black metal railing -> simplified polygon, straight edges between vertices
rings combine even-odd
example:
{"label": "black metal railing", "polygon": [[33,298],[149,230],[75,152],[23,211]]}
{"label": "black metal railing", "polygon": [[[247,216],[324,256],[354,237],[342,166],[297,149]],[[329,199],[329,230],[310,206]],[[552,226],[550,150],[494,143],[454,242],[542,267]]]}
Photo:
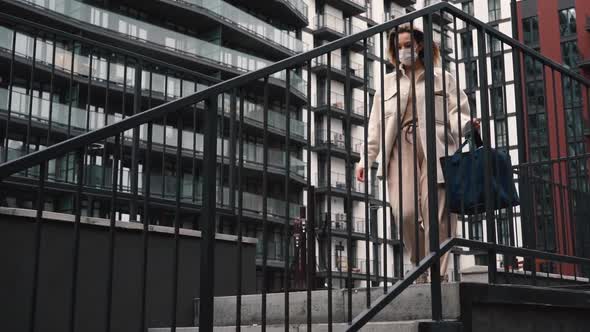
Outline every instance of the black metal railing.
{"label": "black metal railing", "polygon": [[[35,210],[28,301],[23,302],[27,317],[18,323],[32,331],[43,323],[40,286],[46,263],[42,247],[51,211],[73,215],[67,289],[61,289],[65,325],[55,329],[73,332],[82,323],[81,312],[88,299],[80,289],[86,284],[86,236],[93,217],[109,220],[103,246],[92,253],[105,256],[106,285],[100,299],[104,316],[95,321],[107,331],[118,327],[122,318],[131,330],[186,325],[186,295],[199,299],[199,328],[213,330],[214,295],[236,295],[236,328],[241,327],[241,295],[251,291],[261,295],[260,326],[267,329],[268,292],[282,292],[285,311],[282,324],[289,329],[289,293],[305,288],[307,329],[312,330],[312,291],[327,288],[327,319],[330,326],[336,321],[332,311],[334,279],[346,279],[344,319],[355,332],[428,270],[431,283],[432,320],[442,320],[441,286],[447,254],[456,246],[484,252],[490,284],[496,282],[498,273],[517,274],[534,284],[541,274],[589,282],[590,248],[584,235],[587,210],[584,204],[590,192],[584,115],[588,112],[590,81],[447,3],[439,3],[222,82],[151,58],[5,14],[0,14],[0,59],[3,63],[0,90],[2,133],[1,189],[4,208]],[[480,212],[450,215],[437,159],[455,153],[470,123],[480,117],[484,156],[485,205]],[[400,45],[400,26],[420,22],[424,28],[423,53],[411,53],[424,64],[424,72],[402,72],[400,65],[387,75],[384,61],[379,63],[371,112],[370,108],[369,39],[378,40],[379,59],[386,59],[385,51]],[[148,306],[149,295],[156,297],[161,286],[150,283],[147,271],[161,248],[150,242],[156,229],[172,235],[165,246],[171,254],[167,278],[169,313],[154,320]],[[521,206],[495,211],[493,177],[498,167],[490,161],[491,148],[507,151],[512,157]],[[126,236],[121,222],[141,233],[140,250],[133,256],[140,261],[137,292],[122,300],[116,290],[123,287],[117,277]],[[312,100],[312,73],[320,63],[324,67],[318,88],[325,89],[321,102]],[[479,52],[459,52],[459,25],[468,31]],[[115,308],[131,298],[142,309],[114,319]],[[365,312],[355,313],[351,304],[355,287],[366,293]],[[435,14],[452,19],[436,28],[445,39],[435,40]],[[199,238],[198,251],[184,242],[189,234]],[[194,278],[186,278],[182,271],[198,263]],[[384,295],[371,299],[371,285],[381,287]],[[363,182],[355,180],[355,167],[366,170]],[[332,92],[333,79],[341,81],[342,92]],[[312,117],[312,108],[325,107],[327,112]],[[404,274],[404,259],[409,259],[413,269]],[[438,64],[435,45],[445,50]],[[418,125],[402,127],[403,117]],[[373,161],[382,166],[378,177],[374,172]],[[512,62],[506,63],[504,52],[512,51]],[[342,116],[333,116],[330,108],[338,108]],[[219,241],[234,241],[229,250]],[[95,31],[110,39],[111,31]],[[343,56],[334,64],[334,51]],[[400,62],[395,51],[389,61]],[[415,101],[406,108],[408,95]],[[247,246],[259,238],[255,249]],[[247,281],[257,278],[250,290]]]}

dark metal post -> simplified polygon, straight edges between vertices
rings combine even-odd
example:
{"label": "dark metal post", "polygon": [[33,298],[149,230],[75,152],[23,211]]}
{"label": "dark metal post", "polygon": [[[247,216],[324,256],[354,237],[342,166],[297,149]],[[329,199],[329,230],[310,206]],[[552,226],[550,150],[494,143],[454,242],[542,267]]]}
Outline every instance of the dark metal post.
{"label": "dark metal post", "polygon": [[[496,243],[496,238],[495,219],[493,207],[494,198],[492,195],[492,183],[491,179],[492,175],[491,162],[491,145],[490,122],[488,90],[487,63],[485,36],[484,31],[478,27],[478,53],[480,81],[480,87],[482,123],[482,133],[484,145],[484,163],[485,167],[484,174],[485,202],[485,213],[487,237],[486,241],[490,243]],[[490,283],[494,283],[496,275],[496,254],[494,250],[488,250],[488,277]]]}
{"label": "dark metal post", "polygon": [[[432,14],[428,14],[424,19],[424,60],[425,72],[424,76],[425,80],[426,108],[426,147],[427,153],[428,191],[429,230],[430,252],[439,251],[438,199],[437,165],[436,154],[436,146],[435,142],[436,128],[434,84],[434,74],[433,33]],[[440,259],[436,259],[431,267],[431,286],[432,308],[432,319],[436,321],[442,320],[442,311],[440,269]]]}
{"label": "dark metal post", "polygon": [[203,200],[202,208],[203,208],[201,228],[202,236],[200,271],[200,287],[199,328],[205,331],[213,331],[213,320],[214,274],[216,207],[215,185],[216,177],[217,153],[217,94],[208,99],[205,115],[204,138],[203,186],[202,190]]}

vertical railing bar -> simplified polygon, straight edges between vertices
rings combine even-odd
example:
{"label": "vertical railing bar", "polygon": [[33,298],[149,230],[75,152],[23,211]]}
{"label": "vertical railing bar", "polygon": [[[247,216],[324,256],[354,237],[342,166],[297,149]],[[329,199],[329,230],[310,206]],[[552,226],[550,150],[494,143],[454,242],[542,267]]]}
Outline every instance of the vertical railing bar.
{"label": "vertical railing bar", "polygon": [[[237,93],[236,89],[232,89],[229,102],[230,113],[229,116],[229,133],[230,135],[229,140],[230,140],[228,149],[229,159],[229,174],[228,178],[229,184],[229,203],[231,211],[231,215],[235,216],[237,207],[235,202],[236,198],[236,177],[236,146],[237,140],[236,136],[237,132],[236,128],[237,104]],[[221,118],[225,118],[224,116]]]}
{"label": "vertical railing bar", "polygon": [[[580,172],[580,167],[578,166],[576,169],[576,188],[572,189],[576,192],[579,192],[584,189],[580,184],[581,175]],[[574,205],[574,200],[570,199],[569,201],[571,205],[570,210],[570,218],[572,221],[571,223],[573,226],[575,218]],[[577,146],[574,150],[574,157],[577,162],[575,162],[579,165],[584,161],[581,159],[579,157]],[[577,128],[574,127],[573,134],[573,138],[575,142],[576,147],[580,141],[578,137]],[[570,100],[574,101],[576,98],[574,92],[576,89],[571,88],[569,92],[570,92]],[[572,106],[572,113],[576,112],[576,108]],[[572,243],[575,244],[575,239],[572,239]],[[583,122],[579,126],[583,128]],[[583,121],[584,118],[580,118],[580,121]],[[581,84],[580,82],[576,82],[576,84]],[[582,135],[582,143],[584,139]],[[566,141],[567,139],[567,132],[566,134]],[[565,254],[568,251],[564,251]],[[580,85],[580,90],[582,89]],[[580,99],[582,98],[580,95]],[[566,248],[563,249],[566,250]]]}
{"label": "vertical railing bar", "polygon": [[[89,61],[88,71],[87,86],[87,94],[86,109],[85,107],[86,112],[85,117],[86,115],[85,128],[86,132],[90,131],[90,124],[91,104],[92,100],[91,97],[92,91],[93,63],[94,53],[95,49],[91,48],[88,55]],[[94,201],[92,196],[88,195],[88,199],[87,206],[88,204],[87,216],[93,216],[93,209]],[[52,102],[50,100],[50,105]]]}
{"label": "vertical railing bar", "polygon": [[[553,187],[551,183],[555,176],[553,168],[553,163],[550,156],[546,162],[550,172],[549,178],[543,186],[544,187],[548,187],[548,190],[551,195],[553,203],[551,204],[555,204],[554,200],[554,196]],[[544,64],[541,64],[542,70],[541,70],[544,89],[546,89],[545,82],[547,82],[546,71],[545,73],[546,68]],[[554,222],[554,238],[556,250],[559,246],[559,238]],[[544,110],[546,114],[546,120],[549,116],[549,110],[547,98],[545,96],[544,101]],[[548,226],[549,222],[546,218],[547,214],[545,212],[546,205],[542,204],[542,209],[543,219],[547,220],[546,226]],[[550,273],[550,268],[548,268],[546,273],[548,278]],[[546,207],[550,214],[551,212],[551,207]],[[548,140],[550,134],[549,130],[547,130]],[[553,214],[555,218],[555,211],[553,211]],[[549,250],[546,246],[545,251]],[[547,241],[547,238],[544,240]]]}
{"label": "vertical railing bar", "polygon": [[[139,192],[138,186],[139,168],[139,159],[138,155],[139,151],[139,145],[140,127],[138,126],[133,129],[133,137],[131,153],[131,193],[132,199],[130,203],[130,221],[137,221],[138,213],[137,209]],[[137,60],[135,64],[134,91],[133,108],[133,115],[137,114],[141,112],[142,96],[142,72],[143,68],[141,60]]]}
{"label": "vertical railing bar", "polygon": [[[370,279],[371,275],[370,270],[370,233],[369,235],[370,227],[369,200],[369,167],[367,157],[368,159],[368,148],[367,144],[368,140],[368,133],[367,122],[368,116],[367,112],[368,108],[368,67],[369,65],[367,59],[367,40],[366,37],[363,41],[363,111],[363,136],[364,134],[363,155],[364,165],[358,165],[364,169],[364,187],[365,191],[364,200],[365,224],[365,243],[366,271],[365,275],[366,285],[366,308],[369,308],[371,303],[371,283]],[[374,196],[377,193],[373,193]]]}
{"label": "vertical railing bar", "polygon": [[203,179],[202,194],[203,196],[201,217],[203,221],[200,225],[201,226],[202,238],[200,268],[200,283],[199,288],[200,294],[199,317],[199,329],[206,331],[212,331],[214,314],[213,307],[215,272],[215,256],[216,194],[217,144],[217,120],[218,116],[217,111],[217,95],[208,97],[205,115],[204,136]]}
{"label": "vertical railing bar", "polygon": [[[220,134],[218,139],[220,140],[220,152],[219,157],[221,165],[219,176],[217,180],[218,184],[217,189],[219,196],[220,201],[219,204],[225,208],[224,201],[224,178],[225,158],[225,141],[224,137],[225,127],[225,93],[221,93],[218,103],[218,112],[220,109],[220,117],[219,130]],[[231,193],[228,193],[230,196],[231,198]]]}
{"label": "vertical railing bar", "polygon": [[238,273],[236,301],[236,332],[241,332],[241,315],[242,293],[242,253],[243,249],[242,245],[243,237],[242,223],[243,211],[243,200],[242,177],[242,170],[244,166],[244,157],[243,159],[244,151],[243,132],[244,110],[244,92],[241,88],[239,91],[239,111],[238,134],[239,159],[237,171],[238,189],[238,203],[237,224],[238,242],[237,246],[238,256],[238,260],[237,265]]}
{"label": "vertical railing bar", "polygon": [[[385,71],[385,64],[383,59],[385,59],[384,52],[384,39],[383,32],[379,33],[380,43],[379,71],[380,71],[380,114],[380,134],[381,146],[383,146],[382,150],[385,151],[385,101],[384,83]],[[382,174],[381,184],[382,186],[381,205],[382,209],[383,227],[386,223],[387,216],[386,209],[387,175],[388,171],[386,165],[387,165],[385,153],[381,153],[381,159],[380,166]],[[384,295],[387,291],[386,267],[387,263],[385,260],[387,246],[385,241],[383,241],[383,289]],[[379,281],[379,269],[377,269],[376,280]],[[382,230],[384,239],[385,237],[385,226]],[[379,239],[379,235],[377,231],[377,240]],[[366,171],[367,175],[369,173],[367,169]]]}
{"label": "vertical railing bar", "polygon": [[[390,60],[395,61],[396,81],[396,91],[398,91],[396,99],[397,108],[398,112],[396,112],[397,122],[397,135],[396,139],[397,145],[398,167],[398,179],[400,179],[398,186],[398,223],[400,243],[400,278],[404,279],[405,274],[404,269],[405,269],[404,262],[404,253],[405,243],[403,233],[404,235],[403,198],[403,181],[400,180],[403,178],[402,164],[403,156],[402,157],[401,128],[402,117],[399,111],[401,108],[401,94],[399,93],[401,88],[401,83],[400,81],[401,77],[399,53],[399,28],[395,26],[394,52],[395,58]],[[416,258],[419,259],[419,253],[416,253]],[[387,46],[391,47],[391,43]],[[412,258],[410,256],[410,264]]]}
{"label": "vertical railing bar", "polygon": [[[50,76],[49,97],[50,101],[49,104],[48,127],[47,136],[46,143],[47,141],[47,146],[51,146],[51,138],[52,128],[53,120],[52,122],[53,110],[53,98],[54,86],[55,70],[56,48],[56,35],[53,36],[52,51],[51,69]],[[9,123],[9,121],[6,122]]]}
{"label": "vertical railing bar", "polygon": [[92,84],[92,78],[93,60],[94,54],[93,56],[94,51],[92,48],[89,53],[89,69],[87,81],[87,92],[86,113],[86,120],[85,127],[86,131],[89,131],[90,121],[91,104]]}
{"label": "vertical railing bar", "polygon": [[314,235],[312,237],[314,225],[312,223],[316,212],[313,208],[313,203],[315,198],[313,195],[313,190],[311,182],[311,171],[312,167],[311,158],[312,160],[311,151],[312,147],[311,140],[312,104],[311,94],[312,96],[311,82],[312,78],[311,74],[312,60],[308,60],[306,68],[307,74],[307,149],[307,181],[306,185],[307,189],[307,198],[308,206],[306,212],[306,256],[307,260],[306,269],[306,296],[307,300],[306,315],[307,331],[312,332],[312,299],[313,277],[315,270],[315,252],[314,248],[316,244]]}
{"label": "vertical railing bar", "polygon": [[351,156],[351,143],[352,139],[351,135],[352,131],[351,126],[351,110],[352,92],[350,73],[350,56],[351,56],[349,47],[344,47],[343,51],[344,55],[345,83],[344,89],[345,93],[344,105],[345,111],[345,132],[350,134],[345,135],[345,148],[346,152],[345,157],[346,197],[346,203],[347,241],[347,300],[347,321],[350,325],[352,321],[352,290],[353,286],[352,271],[353,258],[352,255],[352,230],[353,226],[352,217],[353,212],[352,197],[352,184],[353,176],[351,167],[352,163]]}
{"label": "vertical railing bar", "polygon": [[12,109],[12,98],[14,83],[14,64],[16,61],[15,57],[16,49],[16,37],[17,33],[16,30],[13,30],[12,47],[11,51],[10,70],[10,81],[8,97],[8,104],[7,117],[5,129],[5,138],[3,156],[3,160],[4,162],[8,161],[9,134],[9,130],[10,126]]}
{"label": "vertical railing bar", "polygon": [[[566,221],[565,213],[564,192],[562,184],[562,161],[557,160],[558,175],[552,177],[557,183],[557,189],[559,192],[559,200],[562,224],[563,234],[563,240],[564,254],[566,254],[566,247],[567,245],[565,231],[565,219]],[[555,70],[551,68],[552,92],[552,96],[554,104],[553,108],[555,120],[556,140],[559,144],[556,144],[557,152],[557,159],[561,158],[560,140],[559,121],[558,113],[557,108],[557,92]],[[563,266],[560,261],[560,275],[563,280]],[[567,132],[565,137],[567,141]]]}
{"label": "vertical railing bar", "polygon": [[[505,120],[506,139],[507,153],[510,158],[510,135],[508,134],[509,126],[508,124],[509,120],[507,103],[506,80],[505,52],[505,43],[501,41],[502,67],[502,93],[503,105]],[[509,220],[508,224],[509,230],[509,241],[508,245],[512,246],[516,246],[514,237],[515,231],[513,222],[514,216],[514,211],[512,207],[507,209],[507,219]],[[510,262],[510,266],[514,267],[515,256],[509,255],[508,258]],[[513,80],[516,81],[516,77],[513,77]],[[514,86],[516,90],[516,82]]]}
{"label": "vertical railing bar", "polygon": [[[163,117],[162,128],[162,137],[163,135],[162,144],[162,168],[161,173],[162,179],[161,190],[162,188],[161,194],[162,198],[166,199],[166,174],[165,170],[166,160],[166,149],[167,145],[166,142],[167,120],[167,113],[165,113]],[[164,102],[168,102],[168,71],[165,71],[164,86]]]}
{"label": "vertical railing bar", "polygon": [[[148,252],[150,204],[151,166],[152,139],[153,129],[153,122],[147,122],[147,142],[145,154],[144,183],[144,201],[142,221],[143,222],[142,235],[142,263],[141,300],[140,323],[140,328],[137,332],[144,332],[146,328],[146,311],[147,289],[147,278]],[[152,87],[151,72],[150,70],[150,98],[151,100],[151,89]]]}
{"label": "vertical railing bar", "polygon": [[181,192],[183,176],[182,163],[182,140],[183,120],[182,109],[176,111],[177,121],[177,137],[176,160],[176,177],[175,200],[174,232],[174,245],[173,268],[173,284],[171,320],[171,330],[172,332],[176,331],[177,317],[178,284],[179,269],[180,241],[181,213],[181,198],[182,192]]}
{"label": "vertical railing bar", "polygon": [[[493,58],[496,52],[494,48],[494,38],[491,34],[489,37],[490,61],[491,65],[492,85],[492,92],[497,88],[496,83],[494,79],[493,66]],[[501,224],[502,220],[502,209],[498,210],[494,210],[494,215],[496,219],[495,227],[496,233],[496,241],[499,242],[499,238],[501,234],[500,230],[503,225]],[[492,118],[494,122],[494,126],[497,126],[498,121],[498,117],[497,110],[492,108],[489,112],[492,112]],[[496,131],[494,127],[494,146],[499,149],[498,136]],[[499,161],[496,157],[494,166],[496,170],[499,169]],[[494,199],[500,201],[500,192],[498,191]],[[506,263],[506,256],[502,253],[503,261]],[[491,101],[492,106],[495,101]],[[507,268],[505,263],[505,270]]]}
{"label": "vertical railing bar", "polygon": [[45,199],[44,195],[45,187],[45,180],[47,173],[47,162],[42,162],[40,166],[39,184],[38,191],[35,223],[34,242],[35,243],[34,248],[32,283],[32,290],[30,298],[31,303],[29,317],[29,331],[34,332],[36,328],[36,322],[37,308],[39,271],[41,247],[41,235],[43,219],[43,214]]}
{"label": "vertical railing bar", "polygon": [[[106,60],[107,60],[106,75],[106,80],[105,84],[106,86],[105,90],[104,113],[103,126],[108,126],[109,106],[110,79],[110,72],[111,60],[109,55],[107,55]],[[108,156],[107,149],[108,139],[104,139],[103,144],[103,150],[102,161],[103,165],[106,165],[106,160]],[[102,189],[106,189],[106,178],[107,176],[106,171],[106,167],[102,167],[101,186]],[[114,112],[113,117],[114,119]]]}
{"label": "vertical railing bar", "polygon": [[[31,138],[33,110],[33,98],[35,87],[35,76],[36,62],[37,40],[37,35],[35,35],[33,39],[33,52],[31,62],[30,84],[29,93],[28,117],[27,126],[25,144],[25,149],[27,155],[30,151]],[[25,176],[29,175],[28,174],[28,169],[25,170]]]}
{"label": "vertical railing bar", "polygon": [[[449,122],[448,115],[448,108],[447,83],[446,76],[447,70],[445,69],[446,61],[446,41],[445,26],[443,23],[441,26],[441,58],[442,74],[443,98],[443,110],[444,132],[445,141],[444,154],[445,157],[449,156],[448,137]],[[452,234],[451,229],[452,227],[451,222],[451,213],[446,213],[447,231],[447,238],[451,238]],[[448,197],[450,196],[449,191],[449,186],[445,186],[445,210],[449,212],[450,206]],[[442,10],[438,14],[443,18],[445,12]],[[460,104],[460,99],[458,99],[456,104]],[[447,257],[449,256],[447,253]],[[457,113],[461,114],[460,112]]]}
{"label": "vertical railing bar", "polygon": [[119,179],[118,176],[119,172],[118,170],[121,157],[119,146],[121,143],[120,136],[123,133],[118,133],[115,137],[113,149],[113,162],[111,172],[111,192],[110,203],[109,226],[109,245],[108,254],[107,277],[107,290],[106,294],[107,298],[105,315],[106,331],[108,332],[112,329],[111,322],[113,301],[114,265],[114,256],[116,236],[116,221],[117,199],[118,193],[117,188]]}
{"label": "vertical railing bar", "polygon": [[[434,90],[435,86],[434,69],[434,54],[433,49],[434,45],[433,36],[433,32],[432,13],[423,17],[424,23],[424,64],[425,70],[424,77],[424,81],[426,104],[426,157],[428,180],[428,202],[429,220],[424,222],[429,222],[429,249],[430,253],[439,251],[438,195],[437,162],[436,158],[432,158],[436,153],[435,137],[436,133],[435,97]],[[436,259],[431,266],[430,271],[431,278],[432,318],[435,322],[442,320],[441,280],[440,271],[440,259]],[[415,97],[412,102],[415,104]],[[413,134],[416,135],[416,129]]]}
{"label": "vertical railing bar", "polygon": [[[197,174],[197,158],[196,154],[197,150],[196,148],[197,142],[196,138],[197,136],[197,115],[199,111],[197,104],[193,105],[192,130],[193,143],[192,158],[192,167],[191,171],[192,177],[192,182],[191,186],[192,190],[192,198],[191,202],[196,204],[197,200],[197,191],[196,186],[198,185]],[[194,218],[193,225],[193,229],[197,229],[198,218]],[[193,92],[197,92],[197,87],[199,83],[195,82]]]}
{"label": "vertical railing bar", "polygon": [[[460,101],[461,99],[461,87],[460,80],[459,61],[457,29],[457,17],[453,15],[454,45],[455,71],[455,84],[456,96],[458,112],[457,111],[458,137],[460,140],[463,136],[461,122],[462,106]],[[466,223],[465,219],[464,206],[464,202],[461,202],[461,207],[462,213],[458,214],[458,216],[461,220],[462,234],[463,238],[467,238]],[[466,81],[467,81],[467,76],[469,73],[465,70]],[[461,180],[461,186],[464,186],[464,181]],[[465,30],[469,32],[469,27]],[[467,64],[465,64],[465,69],[467,68]],[[464,58],[465,56],[463,53],[462,55]]]}
{"label": "vertical railing bar", "polygon": [[[126,119],[126,107],[127,85],[127,78],[128,60],[127,56],[124,56],[124,65],[123,82],[123,86],[121,107],[122,119]],[[125,158],[124,152],[125,140],[126,140],[125,136],[125,132],[122,132],[121,135],[120,154],[120,158],[121,166],[119,169],[119,177],[120,181],[119,182],[120,191],[122,192],[124,191],[123,180],[123,173]]]}
{"label": "vertical railing bar", "polygon": [[[71,41],[71,62],[69,80],[69,88],[68,113],[67,134],[67,138],[71,138],[71,120],[72,112],[73,94],[72,92],[74,84],[74,74],[75,52],[74,53],[75,45],[75,41]],[[70,167],[69,166],[69,160],[70,156],[69,152],[66,156],[66,168]],[[69,172],[66,171],[65,176],[65,181],[67,184],[69,177]]]}
{"label": "vertical railing bar", "polygon": [[[484,179],[485,205],[486,209],[485,213],[487,237],[487,241],[495,244],[496,240],[495,229],[494,225],[495,221],[494,217],[493,202],[491,182],[492,171],[491,166],[491,148],[490,125],[489,106],[488,89],[487,66],[487,60],[485,40],[485,33],[480,27],[478,30],[478,52],[480,76],[480,91],[482,115],[482,128],[484,148],[484,162],[485,166],[484,175]],[[495,283],[496,271],[496,255],[494,250],[488,251],[488,277],[490,283]]]}
{"label": "vertical railing bar", "polygon": [[77,179],[77,184],[75,196],[75,208],[74,231],[72,254],[73,261],[70,292],[70,298],[69,319],[68,332],[75,332],[76,322],[77,295],[78,282],[79,252],[81,213],[81,205],[82,193],[84,182],[84,157],[85,153],[84,148],[76,151],[76,159],[77,165],[76,169]]}
{"label": "vertical railing bar", "polygon": [[269,89],[268,82],[269,78],[267,75],[264,79],[263,111],[263,182],[262,186],[263,196],[262,202],[263,216],[263,261],[262,272],[263,276],[262,287],[262,311],[261,318],[262,332],[266,332],[267,308],[267,285],[268,281],[267,274],[268,252],[268,200],[267,202],[268,194],[268,140],[269,100]]}
{"label": "vertical railing bar", "polygon": [[326,95],[327,117],[326,129],[327,159],[327,165],[326,176],[327,180],[326,185],[327,191],[326,195],[327,205],[327,213],[326,220],[328,241],[327,248],[327,257],[328,299],[328,332],[332,332],[333,327],[332,298],[332,258],[331,254],[332,240],[332,226],[331,221],[332,217],[331,212],[332,195],[331,166],[331,154],[332,150],[331,129],[331,70],[331,62],[332,58],[331,53],[326,54],[327,59],[326,78],[327,91]]}
{"label": "vertical railing bar", "polygon": [[285,106],[286,124],[285,147],[285,213],[283,234],[284,270],[283,276],[284,300],[284,322],[285,332],[289,332],[289,285],[290,273],[288,273],[289,269],[289,247],[290,243],[289,238],[290,212],[289,193],[290,171],[290,93],[290,71],[288,67],[285,71]]}
{"label": "vertical railing bar", "polygon": [[[412,133],[413,150],[412,154],[413,158],[414,196],[414,232],[415,244],[414,251],[416,255],[415,263],[417,267],[420,260],[420,247],[419,224],[419,215],[418,211],[420,211],[419,200],[418,195],[419,191],[418,172],[417,149],[417,130],[413,130]],[[412,102],[412,124],[417,124],[416,92],[415,82],[416,78],[415,71],[411,70],[411,86],[410,86]],[[410,35],[410,39],[412,47],[411,56],[411,62],[415,63],[416,59],[415,48],[414,46],[416,41],[412,32]],[[410,30],[414,31],[414,22],[410,21]],[[426,227],[426,220],[423,219],[424,227]],[[429,241],[426,238],[425,241]]]}

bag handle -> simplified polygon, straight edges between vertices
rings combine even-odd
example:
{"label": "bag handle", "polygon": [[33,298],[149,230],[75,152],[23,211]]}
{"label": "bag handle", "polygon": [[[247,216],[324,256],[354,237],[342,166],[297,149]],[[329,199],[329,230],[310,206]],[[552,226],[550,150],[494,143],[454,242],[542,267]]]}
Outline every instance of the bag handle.
{"label": "bag handle", "polygon": [[466,133],[465,133],[464,137],[466,138],[465,140],[460,146],[455,153],[455,154],[460,153],[460,152],[471,140],[475,140],[474,141],[476,148],[479,148],[483,146],[483,141],[480,134],[478,130],[473,130]]}

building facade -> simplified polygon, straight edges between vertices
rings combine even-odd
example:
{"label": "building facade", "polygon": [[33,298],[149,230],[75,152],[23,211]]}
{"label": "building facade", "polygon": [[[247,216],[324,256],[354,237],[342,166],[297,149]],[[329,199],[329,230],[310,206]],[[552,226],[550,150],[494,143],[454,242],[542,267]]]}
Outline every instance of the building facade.
{"label": "building facade", "polygon": [[[3,66],[0,72],[0,97],[2,101],[2,161],[10,160],[206,88],[213,84],[268,65],[309,49],[360,31],[413,10],[414,0],[329,0],[325,1],[279,0],[256,2],[239,0],[215,1],[184,0],[151,2],[104,0],[15,0],[6,2],[6,13],[101,43],[101,47],[50,35],[28,32],[26,28],[7,24],[0,27]],[[370,108],[381,68],[390,71],[392,66],[380,62],[379,40],[369,39],[367,43],[367,64],[363,60],[364,45],[360,43],[345,53],[331,54],[329,72],[327,57],[315,59],[311,67],[311,97],[306,92],[307,70],[297,69],[289,73],[289,107],[286,106],[286,73],[278,73],[269,78],[267,134],[264,138],[264,90],[262,84],[244,92],[243,166],[240,175],[244,201],[244,218],[240,221],[242,236],[259,239],[257,250],[257,276],[259,288],[266,284],[268,292],[282,290],[286,279],[292,288],[298,282],[292,272],[296,254],[293,225],[299,224],[312,212],[317,218],[316,281],[317,286],[344,287],[349,256],[353,264],[354,287],[363,287],[368,264],[374,285],[394,278],[394,259],[400,248],[392,228],[384,225],[380,189],[374,177],[368,185],[369,199],[364,201],[365,186],[352,179],[352,200],[346,195],[347,167],[357,162],[362,152],[364,103]],[[112,141],[92,147],[89,157],[82,211],[85,216],[142,223],[143,207],[137,200],[145,195],[144,189],[149,178],[151,199],[159,200],[159,208],[150,210],[150,225],[199,229],[199,205],[202,199],[200,172],[203,160],[202,115],[199,108],[189,117],[174,117],[121,138],[125,149],[133,149],[132,158],[119,160]],[[230,212],[236,205],[238,148],[229,144],[235,128],[230,114],[232,99],[227,95],[218,101],[223,137],[218,138],[218,205],[229,212],[217,219],[217,233],[236,235],[239,229],[235,214]],[[49,164],[50,181],[57,187],[46,199],[47,210],[69,214],[75,208],[72,188],[76,178],[73,157],[66,156]],[[9,207],[32,208],[36,197],[22,184],[37,174],[34,169],[13,185],[2,204]],[[316,187],[317,211],[305,210],[308,168],[311,164],[311,183]],[[119,188],[129,193],[129,197],[118,196],[113,209],[110,197],[112,168],[117,163]],[[261,184],[265,139],[268,147],[268,175],[266,190]],[[152,161],[147,175],[147,160],[141,157],[150,144],[162,157]],[[123,50],[143,55],[155,61],[131,62]],[[177,216],[173,213],[179,191],[187,212]],[[345,100],[349,95],[351,99],[352,115],[350,125],[345,122]],[[312,160],[307,160],[306,145],[308,137],[313,142]],[[180,167],[174,152],[179,143],[184,148]],[[347,87],[344,61],[350,59],[350,83]],[[307,119],[306,104],[309,96],[312,101],[312,119]],[[345,137],[351,137],[352,155],[346,155]],[[353,241],[347,242],[348,217],[352,226]],[[366,88],[362,83],[366,75],[370,83]],[[364,235],[368,226],[369,235],[368,246]],[[306,132],[309,121],[313,131]],[[130,175],[138,171],[138,179]]]}
{"label": "building facade", "polygon": [[[576,158],[588,153],[588,92],[579,82],[566,78],[562,79],[560,75],[552,72],[542,72],[538,70],[539,64],[529,57],[525,57],[524,69],[531,80],[527,79],[526,96],[529,112],[527,116],[527,129],[530,141],[527,147],[528,156],[531,161],[549,157],[553,159],[567,157]],[[523,0],[518,3],[518,24],[520,40],[529,45],[547,57],[588,78],[590,73],[588,65],[590,54],[590,29],[587,23],[587,18],[590,14],[590,4],[586,1],[563,0],[547,1]],[[540,177],[546,179],[537,194],[540,201],[547,202],[542,206],[552,206],[551,202],[560,198],[560,192],[550,183],[561,183],[571,189],[565,195],[568,203],[562,211],[554,211],[543,208],[536,211],[542,226],[535,231],[531,230],[528,239],[531,245],[537,248],[567,254],[588,255],[589,249],[587,240],[580,236],[573,237],[576,241],[562,241],[568,236],[586,234],[588,216],[584,203],[586,199],[584,193],[588,192],[588,167],[584,159],[574,159],[562,165],[545,165],[537,170]],[[545,264],[540,267],[549,272],[556,272],[559,268],[553,264]],[[560,127],[565,127],[565,132],[558,132]]]}

